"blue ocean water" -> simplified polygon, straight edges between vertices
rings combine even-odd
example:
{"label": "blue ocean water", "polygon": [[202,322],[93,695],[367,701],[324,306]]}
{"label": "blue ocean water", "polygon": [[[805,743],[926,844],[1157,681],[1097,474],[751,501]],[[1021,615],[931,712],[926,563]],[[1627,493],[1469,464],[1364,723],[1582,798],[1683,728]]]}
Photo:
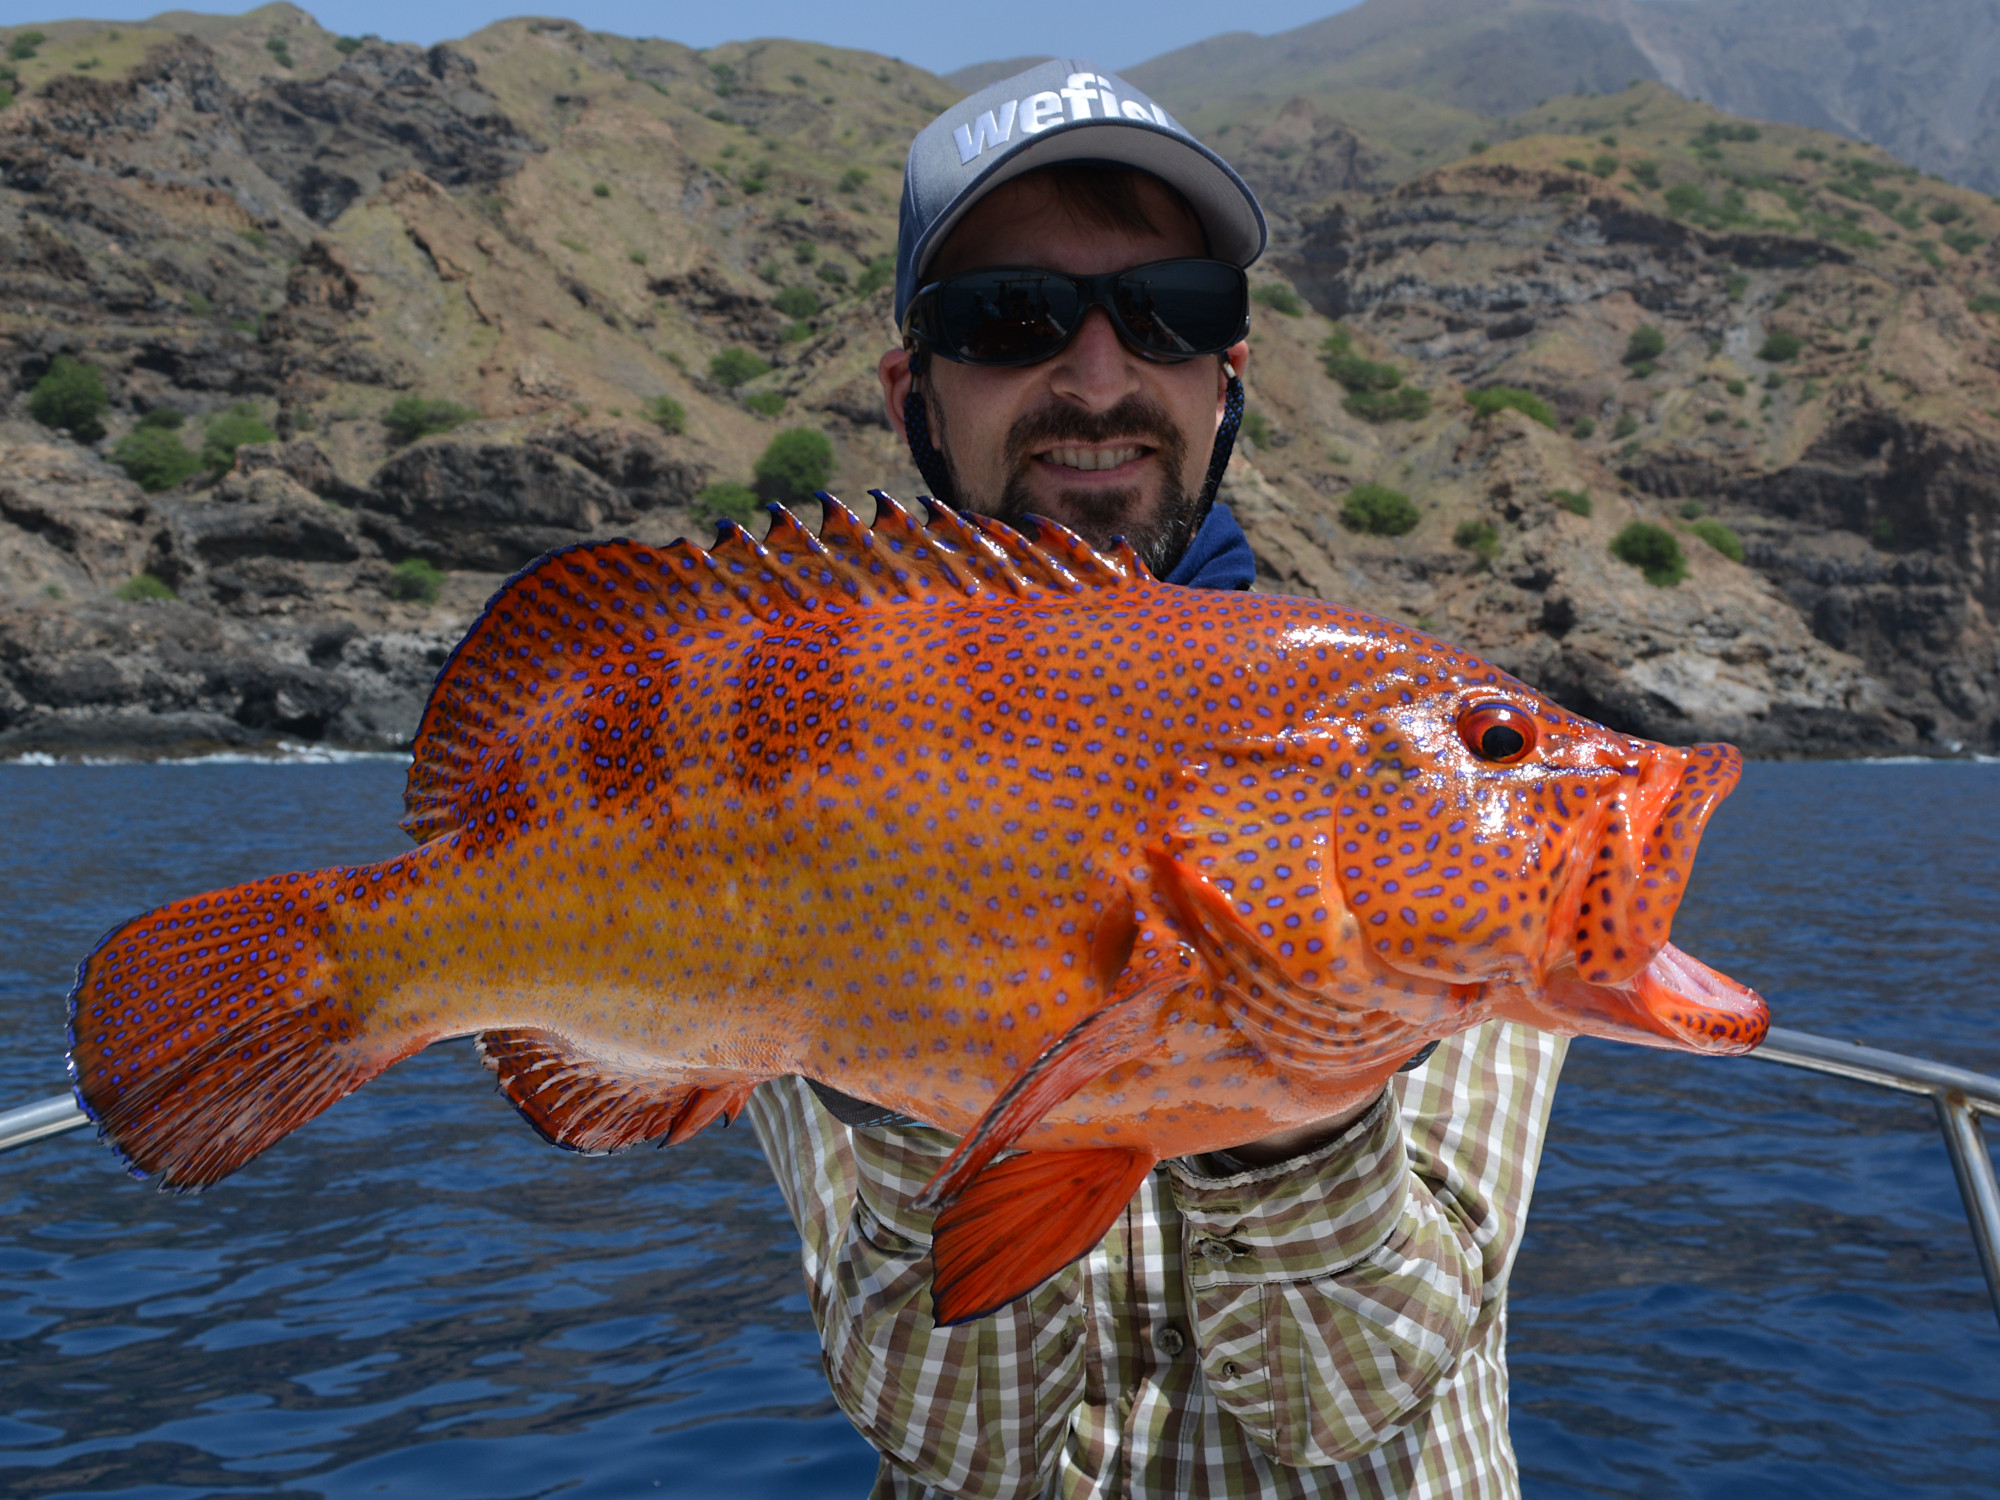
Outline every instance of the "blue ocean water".
{"label": "blue ocean water", "polygon": [[[379,1496],[450,1500],[728,1493],[736,1500],[865,1494],[875,1460],[828,1399],[801,1287],[794,1234],[748,1130],[712,1131],[682,1147],[587,1161],[550,1150],[515,1118],[461,1042],[405,1062],[202,1197],[168,1198],[130,1181],[88,1135],[66,1135],[0,1157],[0,1492],[10,1496]],[[1927,1104],[1751,1061],[1709,1061],[1584,1042],[1572,1050],[1512,1295],[1513,1433],[1530,1496],[1991,1496],[2000,1470],[2000,1338]],[[2000,766],[1756,765],[1710,831],[1675,936],[1682,946],[1765,991],[1783,1024],[2000,1071],[1993,982],[2000,941]],[[0,1045],[0,1109],[62,1092],[62,1002],[75,962],[106,927],[162,899],[271,872],[397,853],[401,766],[367,762],[323,765],[0,766]]]}

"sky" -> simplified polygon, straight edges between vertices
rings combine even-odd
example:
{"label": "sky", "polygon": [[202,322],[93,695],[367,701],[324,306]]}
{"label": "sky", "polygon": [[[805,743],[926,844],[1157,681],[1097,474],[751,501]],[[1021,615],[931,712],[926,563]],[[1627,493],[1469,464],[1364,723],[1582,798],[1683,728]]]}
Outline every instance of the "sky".
{"label": "sky", "polygon": [[[1197,0],[1027,0],[882,3],[874,0],[706,0],[551,0],[547,7],[497,5],[490,0],[305,0],[302,6],[330,31],[426,44],[464,36],[508,15],[540,14],[573,19],[592,29],[624,35],[662,37],[703,49],[730,40],[780,36],[869,50],[943,73],[978,62],[1038,54],[1076,55],[1116,70],[1226,31],[1280,32],[1347,8],[1358,0],[1259,0],[1223,5]],[[236,13],[255,7],[243,4],[173,6],[160,0],[0,0],[0,27],[77,18],[136,22],[170,8]]]}

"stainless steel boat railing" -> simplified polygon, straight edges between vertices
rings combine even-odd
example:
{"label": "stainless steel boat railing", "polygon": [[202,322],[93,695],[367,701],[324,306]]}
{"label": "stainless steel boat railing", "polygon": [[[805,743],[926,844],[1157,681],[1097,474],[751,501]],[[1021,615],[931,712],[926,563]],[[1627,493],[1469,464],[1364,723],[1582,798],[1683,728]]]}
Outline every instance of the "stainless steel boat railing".
{"label": "stainless steel boat railing", "polygon": [[[2000,1119],[2000,1078],[1888,1051],[1783,1028],[1774,1028],[1750,1058],[1930,1097],[1942,1131],[1996,1315],[2000,1319],[2000,1183],[1976,1118],[1983,1113]],[[67,1094],[0,1114],[0,1152],[90,1124],[89,1120]]]}

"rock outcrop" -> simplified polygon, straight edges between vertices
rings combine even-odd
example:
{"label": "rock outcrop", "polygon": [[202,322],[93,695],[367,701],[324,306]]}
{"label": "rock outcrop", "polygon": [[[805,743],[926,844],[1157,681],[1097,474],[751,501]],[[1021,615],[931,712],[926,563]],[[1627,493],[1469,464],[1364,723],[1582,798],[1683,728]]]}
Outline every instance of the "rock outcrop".
{"label": "rock outcrop", "polygon": [[[0,753],[164,753],[292,739],[371,748],[407,743],[437,667],[504,577],[546,551],[606,536],[704,536],[782,427],[810,426],[832,441],[832,486],[867,513],[866,488],[920,488],[883,414],[874,362],[895,340],[885,285],[901,150],[951,90],[888,59],[780,41],[697,52],[516,20],[430,51],[297,35],[298,68],[259,71],[257,47],[162,35],[124,71],[54,73],[0,113]],[[1221,145],[1271,196],[1277,253],[1254,273],[1250,420],[1225,486],[1261,557],[1261,586],[1337,597],[1459,640],[1594,718],[1671,741],[1726,737],[1761,755],[2000,749],[2000,359],[1992,336],[2000,210],[1941,184],[1921,184],[1878,156],[1854,169],[1809,131],[1748,147],[1744,130],[1657,90],[1562,104],[1573,132],[1501,142],[1483,155],[1371,192],[1385,150],[1311,99],[1264,105]],[[103,436],[84,441],[28,417],[29,393],[64,355],[103,379]],[[112,460],[167,415],[202,458],[195,476],[147,494]],[[1614,554],[1613,539],[1639,521],[1674,537],[1686,577],[1657,586]],[[1406,494],[1409,525],[1373,535],[1345,508],[1363,483]],[[1632,141],[1695,141],[1694,168],[1604,146],[1613,124]],[[1467,396],[1499,384],[1544,403],[1483,412]],[[1407,394],[1372,406],[1356,393],[1387,379]]]}

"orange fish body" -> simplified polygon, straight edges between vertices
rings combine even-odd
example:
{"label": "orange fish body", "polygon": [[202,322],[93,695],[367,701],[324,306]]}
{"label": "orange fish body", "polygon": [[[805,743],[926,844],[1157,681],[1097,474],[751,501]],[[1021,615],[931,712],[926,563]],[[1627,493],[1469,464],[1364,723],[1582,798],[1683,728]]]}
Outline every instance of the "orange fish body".
{"label": "orange fish body", "polygon": [[872,530],[831,501],[817,538],[781,512],[763,545],[736,528],[713,550],[609,543],[552,555],[504,587],[441,674],[417,741],[404,824],[422,846],[381,865],[283,876],[169,905],[115,929],[85,963],[71,1002],[77,1097],[133,1167],[174,1187],[206,1186],[388,1065],[443,1037],[473,1033],[513,1103],[555,1143],[590,1152],[693,1134],[767,1078],[799,1072],[967,1137],[934,1184],[938,1319],[955,1322],[1001,1305],[1090,1247],[1156,1160],[1259,1138],[1364,1100],[1425,1043],[1495,1017],[1691,1050],[1743,1051],[1762,1039],[1763,1002],[1666,943],[1696,841],[1739,769],[1728,746],[1668,749],[1581,721],[1493,667],[1418,632],[1313,600],[1177,589],[1050,526],[1035,539],[937,507],[927,528],[881,495]]}

